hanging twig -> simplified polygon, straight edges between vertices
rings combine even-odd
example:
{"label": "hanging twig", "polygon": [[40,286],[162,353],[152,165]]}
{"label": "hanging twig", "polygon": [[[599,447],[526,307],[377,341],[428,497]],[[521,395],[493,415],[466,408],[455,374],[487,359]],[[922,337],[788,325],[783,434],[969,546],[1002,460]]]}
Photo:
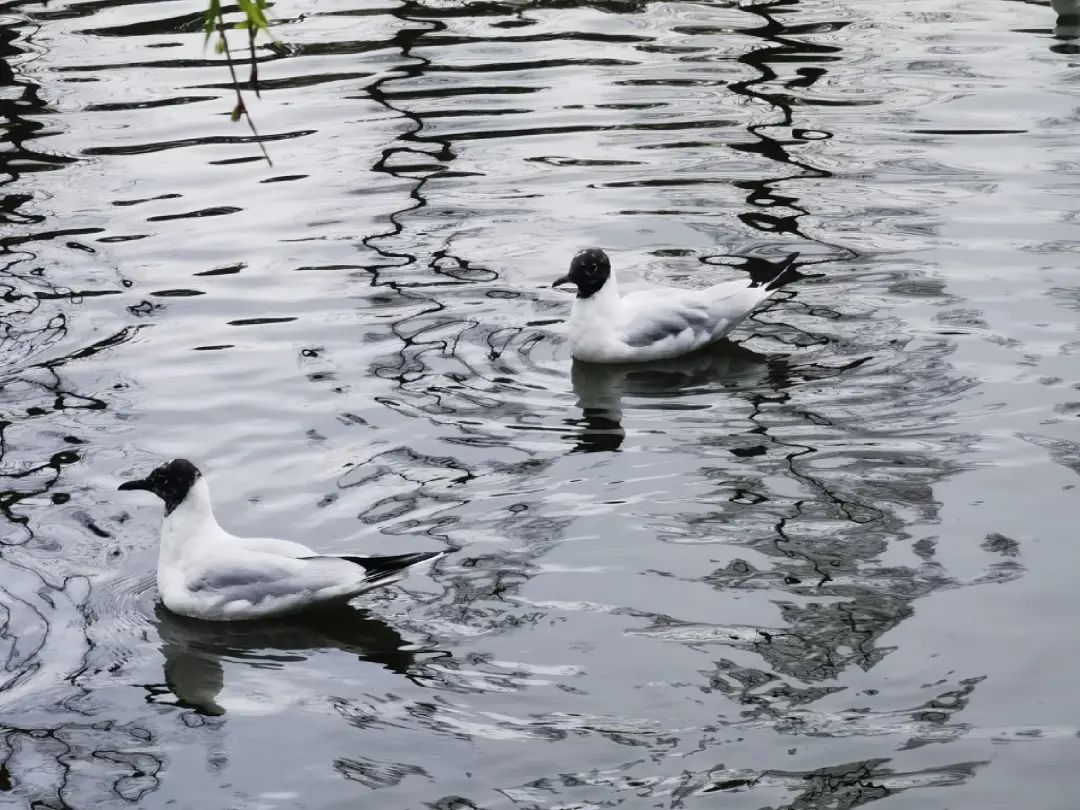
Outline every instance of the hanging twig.
{"label": "hanging twig", "polygon": [[251,64],[250,83],[255,93],[257,98],[261,98],[258,82],[258,62],[256,58],[255,47],[255,42],[257,31],[256,27],[248,26],[249,38],[249,51],[251,59]]}
{"label": "hanging twig", "polygon": [[[230,118],[235,122],[244,117],[263,156],[269,165],[274,166],[250,114],[246,106],[236,72],[236,68],[226,36],[226,23],[220,0],[210,0],[205,17],[205,29],[207,41],[216,29],[218,33],[217,52],[224,54],[237,100]],[[268,22],[263,11],[267,6],[266,0],[238,0],[238,4],[245,15],[245,20],[236,24],[236,28],[246,28],[249,34],[248,41],[251,58],[251,72],[250,83],[257,97],[260,97],[255,49],[255,39],[260,29],[269,33]]]}

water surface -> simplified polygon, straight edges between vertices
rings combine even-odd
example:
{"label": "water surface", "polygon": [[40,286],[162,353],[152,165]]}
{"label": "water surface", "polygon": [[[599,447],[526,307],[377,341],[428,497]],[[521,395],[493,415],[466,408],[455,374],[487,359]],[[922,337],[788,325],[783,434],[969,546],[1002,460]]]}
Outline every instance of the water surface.
{"label": "water surface", "polygon": [[[222,58],[202,49],[198,3],[62,2],[0,5],[1,216],[0,247],[0,794],[22,807],[335,808],[861,807],[1073,807],[1080,724],[1075,533],[1080,459],[1076,246],[1080,243],[1077,32],[1044,5],[998,0],[707,2],[299,2],[274,6],[281,45],[259,48],[262,100],[248,99],[274,166],[229,113],[234,102]],[[153,578],[160,506],[114,492],[119,479],[181,454],[205,467],[223,524],[239,534],[280,534],[330,552],[452,551],[427,573],[329,618],[218,627],[173,618],[158,606]],[[548,286],[583,244],[604,245],[623,276],[695,288],[745,275],[747,262],[802,252],[807,274],[715,350],[656,368],[594,368],[570,362],[565,325],[571,299]]]}

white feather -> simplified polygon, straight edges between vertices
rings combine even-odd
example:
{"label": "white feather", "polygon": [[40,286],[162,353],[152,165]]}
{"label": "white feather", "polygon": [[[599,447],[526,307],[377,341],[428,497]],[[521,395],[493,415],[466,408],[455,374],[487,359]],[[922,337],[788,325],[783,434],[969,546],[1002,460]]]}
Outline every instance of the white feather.
{"label": "white feather", "polygon": [[723,338],[774,292],[764,286],[751,287],[745,281],[731,281],[700,290],[657,288],[636,291],[621,297],[613,269],[604,286],[589,298],[575,298],[569,325],[571,352],[574,358],[587,362],[616,363],[663,360],[689,353]]}
{"label": "white feather", "polygon": [[362,565],[333,555],[321,555],[300,543],[268,538],[241,538],[228,533],[217,523],[212,510],[209,489],[204,477],[197,479],[184,499],[163,522],[157,575],[159,591],[165,606],[177,614],[208,620],[252,619],[283,615],[334,602],[341,602],[404,577],[405,570],[373,579]]}

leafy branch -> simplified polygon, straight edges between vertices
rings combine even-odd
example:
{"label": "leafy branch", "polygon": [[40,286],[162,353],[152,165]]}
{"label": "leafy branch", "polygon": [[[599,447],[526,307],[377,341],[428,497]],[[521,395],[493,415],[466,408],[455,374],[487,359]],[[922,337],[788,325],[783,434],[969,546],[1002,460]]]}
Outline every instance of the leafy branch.
{"label": "leafy branch", "polygon": [[275,42],[265,13],[270,4],[267,0],[237,0],[237,4],[244,18],[231,26],[227,24],[220,0],[210,0],[204,16],[205,43],[216,33],[218,38],[215,47],[216,52],[225,56],[236,97],[236,103],[231,114],[231,121],[236,122],[244,117],[267,163],[273,165],[245,103],[237,75],[236,65],[225,33],[229,27],[247,31],[251,70],[249,82],[257,97],[261,97],[258,84],[258,63],[255,52],[255,41],[260,31]]}

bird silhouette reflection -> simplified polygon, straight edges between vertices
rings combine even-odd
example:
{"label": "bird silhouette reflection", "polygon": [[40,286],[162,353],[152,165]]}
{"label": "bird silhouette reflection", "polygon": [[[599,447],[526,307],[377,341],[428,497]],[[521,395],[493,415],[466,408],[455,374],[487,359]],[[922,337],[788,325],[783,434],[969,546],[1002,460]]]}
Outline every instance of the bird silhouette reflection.
{"label": "bird silhouette reflection", "polygon": [[246,661],[254,664],[285,663],[305,660],[312,651],[334,649],[357,655],[360,660],[376,663],[395,673],[411,678],[418,674],[418,658],[431,658],[433,651],[420,649],[406,641],[400,633],[384,621],[365,612],[348,606],[305,614],[287,619],[232,622],[207,622],[178,616],[159,605],[156,610],[156,623],[164,659],[165,688],[151,688],[152,700],[167,692],[174,696],[176,705],[210,716],[220,716],[226,711],[217,701],[226,679],[222,659]]}
{"label": "bird silhouette reflection", "polygon": [[626,436],[623,410],[625,397],[651,401],[635,407],[677,410],[688,406],[678,400],[681,395],[712,390],[720,392],[736,389],[757,391],[763,386],[772,384],[777,362],[787,363],[782,358],[770,357],[725,340],[696,352],[672,359],[650,363],[618,364],[595,364],[574,360],[570,378],[582,413],[581,419],[571,421],[581,429],[567,436],[574,444],[572,452],[614,451],[619,449]]}

